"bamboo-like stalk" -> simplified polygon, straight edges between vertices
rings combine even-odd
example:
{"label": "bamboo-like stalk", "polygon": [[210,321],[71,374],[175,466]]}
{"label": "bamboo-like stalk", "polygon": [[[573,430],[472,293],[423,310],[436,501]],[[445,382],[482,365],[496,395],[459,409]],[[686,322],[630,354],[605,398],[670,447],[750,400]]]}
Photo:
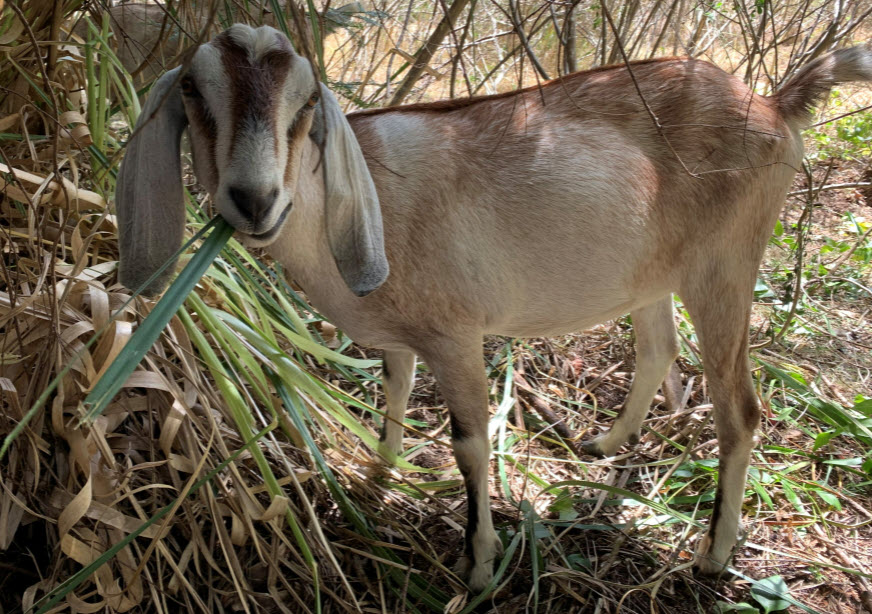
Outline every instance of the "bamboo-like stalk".
{"label": "bamboo-like stalk", "polygon": [[390,105],[398,105],[408,96],[415,84],[424,72],[427,65],[437,49],[457,21],[470,0],[453,0],[450,7],[425,43],[415,55],[414,63],[412,64],[403,81],[398,87],[391,100]]}

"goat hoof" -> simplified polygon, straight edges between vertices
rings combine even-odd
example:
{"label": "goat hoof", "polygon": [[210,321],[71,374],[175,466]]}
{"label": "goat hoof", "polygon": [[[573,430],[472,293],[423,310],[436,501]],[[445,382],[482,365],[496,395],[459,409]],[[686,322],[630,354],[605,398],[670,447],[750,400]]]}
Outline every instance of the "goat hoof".
{"label": "goat hoof", "polygon": [[581,447],[582,451],[588,454],[596,457],[603,458],[607,456],[601,448],[600,446],[599,439],[594,439],[588,441],[582,442]]}
{"label": "goat hoof", "polygon": [[706,577],[717,577],[723,574],[726,570],[727,562],[719,562],[711,553],[712,540],[707,533],[700,543],[695,554],[694,563],[694,575]]}
{"label": "goat hoof", "polygon": [[493,578],[493,562],[487,562],[477,565],[467,556],[463,556],[458,562],[455,567],[455,571],[466,584],[470,593],[474,595],[477,595],[485,591]]}
{"label": "goat hoof", "polygon": [[458,561],[454,568],[455,573],[460,577],[467,586],[469,592],[475,595],[483,592],[493,577],[492,566],[484,565],[475,565],[471,557],[467,556],[463,556]]}
{"label": "goat hoof", "polygon": [[481,564],[476,564],[471,556],[465,555],[461,557],[455,565],[454,570],[467,585],[470,593],[476,595],[485,591],[493,578],[493,572],[494,566],[501,558],[504,551],[502,543],[495,534],[491,550],[492,555],[487,557]]}
{"label": "goat hoof", "polygon": [[468,556],[462,556],[453,567],[453,571],[465,582],[467,582],[472,568],[472,559]]}
{"label": "goat hoof", "polygon": [[470,593],[477,595],[485,591],[493,578],[493,566],[490,564],[473,565],[467,583]]}

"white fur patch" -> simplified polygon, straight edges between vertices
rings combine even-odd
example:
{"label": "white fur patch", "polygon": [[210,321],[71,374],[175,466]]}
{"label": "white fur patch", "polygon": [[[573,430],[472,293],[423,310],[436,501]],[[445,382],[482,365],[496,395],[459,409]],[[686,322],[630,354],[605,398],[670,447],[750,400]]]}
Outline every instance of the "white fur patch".
{"label": "white fur patch", "polygon": [[269,26],[262,26],[256,29],[244,24],[235,24],[228,31],[228,35],[236,44],[248,50],[250,59],[253,63],[259,61],[267,52],[281,49],[280,37],[284,36],[279,31]]}
{"label": "white fur patch", "polygon": [[228,162],[231,133],[231,116],[229,103],[231,87],[222,63],[221,52],[210,44],[205,44],[198,49],[192,61],[189,74],[194,76],[197,85],[209,111],[215,121],[218,133],[218,138],[215,146],[216,164],[220,168]]}

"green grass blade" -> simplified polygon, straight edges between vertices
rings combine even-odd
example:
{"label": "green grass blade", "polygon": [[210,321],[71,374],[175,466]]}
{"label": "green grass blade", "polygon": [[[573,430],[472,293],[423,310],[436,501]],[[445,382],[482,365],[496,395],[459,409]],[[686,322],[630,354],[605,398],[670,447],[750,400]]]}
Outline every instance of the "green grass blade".
{"label": "green grass blade", "polygon": [[[231,373],[227,371],[203,333],[195,326],[191,317],[183,309],[179,309],[179,315],[202,359],[212,374],[230,411],[239,432],[244,435],[254,430],[253,416],[237,388]],[[318,566],[301,527],[290,508],[284,515],[299,547],[300,554],[308,565],[313,577],[316,600],[316,611],[320,611],[320,604]],[[271,497],[286,496],[261,448],[256,446],[251,449],[252,457]],[[198,315],[202,318],[208,318],[208,308],[196,294],[191,294],[190,299]]]}
{"label": "green grass blade", "polygon": [[313,40],[315,47],[315,51],[318,62],[318,67],[321,80],[326,84],[328,80],[324,58],[324,47],[322,34],[319,19],[319,15],[315,6],[313,0],[307,0],[308,14],[313,35]]}
{"label": "green grass blade", "polygon": [[[305,405],[296,393],[277,372],[270,375],[291,420],[305,441],[309,451],[337,504],[348,521],[352,523],[358,533],[370,540],[378,539],[365,518],[354,505],[340,485],[321,452],[320,448],[314,440],[304,418],[306,412]],[[425,581],[414,574],[410,579],[408,590],[410,596],[421,601],[436,612],[443,612],[448,598],[441,591],[427,585]],[[389,567],[386,571],[397,584],[391,588],[401,587],[406,580],[405,575],[400,569]],[[372,547],[373,553],[382,558],[399,562],[397,556],[391,549],[380,547]]]}
{"label": "green grass blade", "polygon": [[222,218],[215,218],[214,230],[149,315],[139,326],[128,342],[85,399],[83,403],[86,413],[81,421],[90,423],[98,417],[121,388],[129,376],[133,372],[210,265],[235,230]]}
{"label": "green grass blade", "polygon": [[[328,360],[334,363],[355,366],[359,368],[371,368],[379,364],[379,360],[358,359],[340,354],[312,340],[306,338],[277,323],[272,323],[287,340],[307,353],[321,360]],[[260,330],[223,311],[213,310],[216,316],[223,320],[234,329],[251,340]],[[261,338],[257,341],[270,342]],[[280,351],[275,346],[274,351]]]}
{"label": "green grass blade", "polygon": [[866,445],[872,445],[872,429],[866,424],[869,420],[857,412],[837,405],[821,398],[805,384],[799,381],[786,372],[758,358],[757,360],[771,376],[800,396],[802,401],[806,403],[811,414],[824,423],[837,428],[854,436]]}
{"label": "green grass blade", "polygon": [[567,481],[556,482],[545,487],[541,494],[557,489],[569,487],[577,487],[603,491],[618,497],[635,501],[642,504],[659,513],[668,515],[681,521],[696,527],[703,527],[702,523],[698,522],[693,518],[658,502],[628,490],[608,485],[603,483],[580,480],[565,480]]}
{"label": "green grass blade", "polygon": [[5,438],[0,446],[0,460],[2,460],[12,443],[24,430],[29,423],[39,412],[63,379],[89,349],[112,324],[115,320],[134,299],[137,295],[155,279],[173,262],[212,227],[213,222],[204,227],[188,241],[169,259],[144,282],[133,294],[116,312],[101,329],[97,331],[82,347],[79,351],[70,358],[67,363],[50,382],[22,418]]}

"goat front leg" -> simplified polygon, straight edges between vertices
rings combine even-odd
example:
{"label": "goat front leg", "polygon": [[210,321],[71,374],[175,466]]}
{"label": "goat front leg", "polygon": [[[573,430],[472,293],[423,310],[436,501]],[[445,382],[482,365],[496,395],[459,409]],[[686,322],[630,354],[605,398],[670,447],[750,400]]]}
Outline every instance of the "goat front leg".
{"label": "goat front leg", "polygon": [[383,354],[383,388],[386,401],[386,414],[380,438],[378,450],[381,459],[390,465],[394,465],[398,456],[402,453],[403,425],[405,413],[414,382],[415,362],[415,355],[412,351],[398,350],[385,350]]}
{"label": "goat front leg", "polygon": [[489,486],[489,467],[490,445],[488,437],[488,390],[482,350],[482,337],[478,334],[461,341],[447,340],[431,343],[420,353],[433,372],[447,403],[450,415],[452,445],[457,463],[464,480],[468,498],[468,522],[466,530],[466,556],[458,563],[458,571],[466,580],[471,592],[478,593],[484,590],[492,579],[494,562],[502,554],[502,545],[494,531],[490,507]]}

